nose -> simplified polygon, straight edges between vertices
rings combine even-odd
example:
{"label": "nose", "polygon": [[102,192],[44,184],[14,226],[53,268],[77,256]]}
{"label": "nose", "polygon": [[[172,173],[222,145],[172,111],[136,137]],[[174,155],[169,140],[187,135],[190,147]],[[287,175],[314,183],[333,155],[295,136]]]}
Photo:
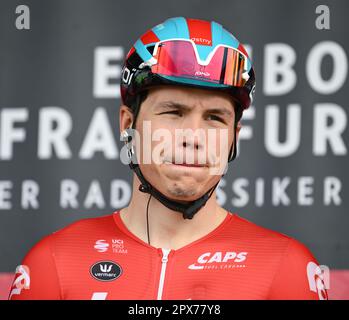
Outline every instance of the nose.
{"label": "nose", "polygon": [[186,117],[182,124],[182,141],[178,141],[181,143],[181,147],[185,148],[189,148],[193,150],[201,150],[204,148],[205,140],[205,133],[204,124],[202,123],[201,114],[193,114]]}

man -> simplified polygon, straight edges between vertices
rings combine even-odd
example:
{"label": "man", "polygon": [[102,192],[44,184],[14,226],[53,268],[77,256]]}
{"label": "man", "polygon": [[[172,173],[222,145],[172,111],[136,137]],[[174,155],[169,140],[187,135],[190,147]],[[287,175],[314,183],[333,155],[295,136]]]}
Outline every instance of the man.
{"label": "man", "polygon": [[[120,129],[122,139],[125,143],[124,158],[134,172],[132,198],[128,206],[107,216],[79,221],[43,239],[31,250],[17,269],[17,274],[9,299],[327,299],[323,276],[316,260],[305,246],[290,237],[258,226],[220,207],[216,200],[216,188],[228,164],[236,157],[236,144],[241,126],[240,121],[243,110],[250,106],[255,86],[255,78],[251,62],[244,48],[234,36],[217,23],[180,17],[169,19],[148,31],[136,42],[127,55],[122,74],[121,92],[123,104],[120,109]],[[211,131],[227,133],[208,138]],[[158,136],[167,138],[164,143]],[[176,135],[176,130],[182,130],[180,135]]]}

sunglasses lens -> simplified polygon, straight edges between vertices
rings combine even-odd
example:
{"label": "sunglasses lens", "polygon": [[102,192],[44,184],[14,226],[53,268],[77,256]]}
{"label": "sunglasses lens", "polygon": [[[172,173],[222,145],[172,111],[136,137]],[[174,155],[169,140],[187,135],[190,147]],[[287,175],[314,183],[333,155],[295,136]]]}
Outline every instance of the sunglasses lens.
{"label": "sunglasses lens", "polygon": [[176,40],[163,42],[159,44],[154,56],[158,62],[152,66],[152,72],[160,75],[205,81],[213,83],[239,87],[243,86],[246,82],[243,77],[243,72],[245,71],[246,57],[241,53],[233,48],[223,47],[219,47],[215,52],[213,56],[207,65],[200,64],[197,59],[194,47],[190,41]]}

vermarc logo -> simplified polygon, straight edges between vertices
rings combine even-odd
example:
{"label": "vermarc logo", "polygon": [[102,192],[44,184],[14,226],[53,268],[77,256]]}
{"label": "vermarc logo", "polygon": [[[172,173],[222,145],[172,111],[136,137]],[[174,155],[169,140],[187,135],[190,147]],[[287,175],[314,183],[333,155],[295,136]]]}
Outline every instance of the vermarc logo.
{"label": "vermarc logo", "polygon": [[91,276],[97,280],[102,281],[112,281],[118,278],[119,278],[122,273],[122,269],[120,265],[112,261],[101,261],[97,262],[91,266],[90,271]]}

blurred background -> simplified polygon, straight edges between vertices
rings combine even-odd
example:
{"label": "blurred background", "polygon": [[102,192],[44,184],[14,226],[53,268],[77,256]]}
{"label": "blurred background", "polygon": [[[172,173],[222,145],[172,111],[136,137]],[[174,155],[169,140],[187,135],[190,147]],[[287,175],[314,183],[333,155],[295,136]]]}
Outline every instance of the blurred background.
{"label": "blurred background", "polygon": [[294,237],[308,247],[321,264],[330,267],[330,288],[328,292],[331,299],[349,299],[348,120],[348,17],[349,5],[348,1],[233,0],[225,1],[187,0],[165,1],[70,0],[32,1],[1,0],[0,5],[0,299],[6,299],[15,269],[32,246],[43,237],[79,219],[109,214],[127,205],[131,195],[131,170],[120,161],[119,114],[119,84],[122,61],[135,40],[147,30],[170,17],[181,16],[217,21],[234,34],[247,48],[254,63],[257,78],[256,95],[252,107],[243,115],[238,158],[232,162],[217,191],[217,199],[222,206],[258,224]]}

